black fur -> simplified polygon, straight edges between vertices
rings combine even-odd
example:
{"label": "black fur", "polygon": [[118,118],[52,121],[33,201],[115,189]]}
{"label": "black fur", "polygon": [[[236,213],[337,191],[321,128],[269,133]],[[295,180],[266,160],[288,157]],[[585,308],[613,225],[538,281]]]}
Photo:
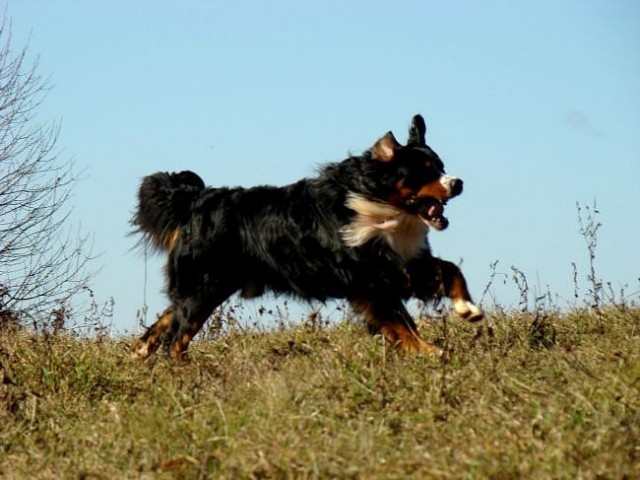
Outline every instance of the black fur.
{"label": "black fur", "polygon": [[205,189],[205,185],[201,178],[193,172],[186,171],[172,174],[158,173],[145,177],[140,185],[138,199],[138,207],[132,223],[137,226],[137,231],[144,234],[147,241],[159,249],[164,249],[163,241],[169,234],[190,220],[192,204],[199,194]]}
{"label": "black fur", "polygon": [[[389,133],[368,152],[324,167],[317,177],[302,180],[284,187],[260,186],[249,188],[205,188],[203,181],[194,172],[158,173],[144,178],[140,187],[138,208],[133,223],[149,243],[168,252],[168,292],[171,302],[171,328],[166,332],[148,331],[142,341],[154,343],[161,332],[165,343],[178,342],[185,335],[184,345],[175,347],[180,354],[216,306],[238,290],[246,297],[258,296],[267,290],[294,295],[306,300],[317,299],[342,298],[365,305],[368,312],[390,311],[402,310],[402,300],[414,294],[425,299],[438,294],[442,282],[437,279],[436,267],[428,266],[430,282],[412,286],[409,272],[416,269],[416,262],[434,263],[424,237],[420,258],[404,259],[381,236],[359,246],[346,246],[341,230],[353,221],[356,213],[347,206],[348,197],[353,194],[415,215],[417,195],[443,175],[441,159],[424,143],[425,126],[421,116],[413,119],[408,146],[400,146]],[[406,321],[392,318],[368,318],[369,324],[379,331],[384,322]],[[156,345],[147,345],[152,352]],[[404,190],[398,188],[403,181]]]}

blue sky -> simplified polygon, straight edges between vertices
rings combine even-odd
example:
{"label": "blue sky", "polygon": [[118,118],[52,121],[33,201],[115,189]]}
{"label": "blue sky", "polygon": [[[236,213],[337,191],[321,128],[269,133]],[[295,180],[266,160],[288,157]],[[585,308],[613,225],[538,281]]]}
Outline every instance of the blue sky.
{"label": "blue sky", "polygon": [[[599,232],[596,274],[638,298],[640,267],[640,6],[635,1],[427,1],[369,2],[233,1],[76,1],[12,0],[5,3],[16,51],[28,42],[30,55],[39,58],[39,71],[54,87],[39,112],[40,121],[62,121],[59,143],[63,158],[72,158],[83,175],[73,197],[74,220],[93,236],[99,272],[92,284],[98,301],[115,299],[114,326],[136,331],[135,311],[147,300],[151,316],[164,307],[161,257],[148,260],[146,285],[144,256],[132,249],[136,240],[127,236],[138,183],[142,176],[161,170],[193,169],[212,185],[285,184],[314,173],[318,166],[365,150],[389,129],[403,140],[412,114],[422,112],[428,124],[427,140],[446,162],[448,172],[465,180],[465,193],[447,206],[450,229],[429,235],[435,254],[461,263],[477,299],[489,280],[492,262],[499,260],[497,270],[510,276],[512,264],[525,273],[534,293],[549,290],[568,303],[574,292],[572,262],[577,263],[582,295],[586,292],[588,267],[585,242],[578,232],[577,202],[590,205],[596,200],[603,226]],[[483,301],[515,306],[519,294],[513,283],[498,281]]]}

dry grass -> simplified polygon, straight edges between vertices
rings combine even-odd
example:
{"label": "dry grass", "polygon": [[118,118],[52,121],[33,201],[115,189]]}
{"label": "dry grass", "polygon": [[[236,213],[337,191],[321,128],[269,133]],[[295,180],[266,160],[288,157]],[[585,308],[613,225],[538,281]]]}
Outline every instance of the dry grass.
{"label": "dry grass", "polygon": [[481,329],[455,321],[423,325],[424,336],[448,349],[446,360],[398,355],[350,323],[317,329],[302,326],[273,332],[231,331],[214,340],[200,341],[192,346],[190,363],[178,367],[161,356],[142,363],[128,357],[129,340],[81,339],[63,335],[34,335],[25,330],[5,329],[0,335],[0,476],[7,478],[511,478],[636,478],[640,471],[640,311],[636,308],[611,308],[600,313],[585,311],[534,318],[529,314],[492,316]]}

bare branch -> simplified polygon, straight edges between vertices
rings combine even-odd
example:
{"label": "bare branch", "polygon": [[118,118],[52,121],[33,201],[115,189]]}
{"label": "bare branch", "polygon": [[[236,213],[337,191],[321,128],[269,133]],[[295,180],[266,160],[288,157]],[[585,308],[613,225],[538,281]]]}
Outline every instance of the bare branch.
{"label": "bare branch", "polygon": [[75,294],[86,288],[90,276],[86,270],[88,259],[89,239],[68,227],[70,213],[69,200],[76,179],[71,161],[59,159],[57,147],[60,130],[59,122],[41,126],[35,122],[35,114],[49,90],[48,85],[37,72],[37,61],[27,66],[27,48],[14,54],[11,45],[11,34],[4,20],[0,26],[0,289],[2,296],[0,303],[1,309],[14,312],[17,318],[35,323],[50,316],[52,311],[67,303]]}

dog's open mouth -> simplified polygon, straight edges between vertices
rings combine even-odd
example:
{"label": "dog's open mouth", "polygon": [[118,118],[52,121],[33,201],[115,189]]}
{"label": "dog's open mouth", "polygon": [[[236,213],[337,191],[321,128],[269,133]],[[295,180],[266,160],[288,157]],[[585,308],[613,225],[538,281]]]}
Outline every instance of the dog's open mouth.
{"label": "dog's open mouth", "polygon": [[410,209],[420,216],[421,219],[432,228],[436,230],[442,230],[446,229],[449,223],[448,219],[444,215],[444,205],[446,205],[446,201],[442,200],[442,201],[432,197],[424,197],[418,198],[414,197],[406,204]]}
{"label": "dog's open mouth", "polygon": [[428,225],[436,230],[443,230],[447,227],[449,223],[448,219],[444,216],[444,206],[446,202],[430,197],[427,197],[421,200],[421,207],[418,213],[419,215]]}

